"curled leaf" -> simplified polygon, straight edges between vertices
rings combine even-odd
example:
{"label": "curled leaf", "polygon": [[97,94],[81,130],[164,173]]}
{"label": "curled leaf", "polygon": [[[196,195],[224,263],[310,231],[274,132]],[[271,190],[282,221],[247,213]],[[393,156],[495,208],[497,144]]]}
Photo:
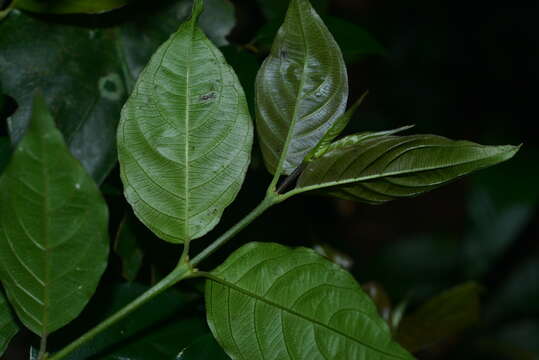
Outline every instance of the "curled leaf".
{"label": "curled leaf", "polygon": [[334,144],[322,157],[310,162],[298,180],[296,188],[292,194],[312,190],[323,190],[332,195],[343,198],[377,204],[404,197],[414,196],[432,190],[469,173],[510,159],[519,150],[518,146],[486,146],[466,141],[454,141],[443,137],[431,135],[419,135],[399,137],[395,136],[378,136],[374,137],[362,135],[362,139],[345,138]]}

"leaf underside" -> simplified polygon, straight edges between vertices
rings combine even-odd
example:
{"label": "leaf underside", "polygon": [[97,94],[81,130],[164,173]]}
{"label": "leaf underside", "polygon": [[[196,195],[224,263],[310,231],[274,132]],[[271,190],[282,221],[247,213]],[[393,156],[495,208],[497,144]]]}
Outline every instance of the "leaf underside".
{"label": "leaf underside", "polygon": [[392,340],[388,326],[378,315],[375,305],[347,272],[307,248],[292,249],[276,244],[251,243],[241,248],[229,257],[227,261],[212,272],[206,286],[206,299],[208,322],[214,335],[232,359],[390,359],[413,359],[408,353]]}
{"label": "leaf underside", "polygon": [[18,332],[18,328],[12,315],[8,304],[3,294],[0,289],[0,357],[2,356],[8,345],[13,336]]}
{"label": "leaf underside", "polygon": [[271,173],[275,173],[282,161],[282,174],[290,174],[302,163],[304,158],[345,110],[348,94],[347,72],[342,55],[338,46],[323,22],[307,0],[292,0],[285,21],[278,33],[269,56],[264,62],[257,75],[256,86],[257,129],[266,166]]}
{"label": "leaf underside", "polygon": [[244,93],[234,72],[227,64],[219,51],[196,25],[197,12],[194,17],[182,25],[176,33],[158,49],[140,76],[133,92],[123,109],[118,134],[118,151],[126,197],[138,218],[158,236],[169,242],[180,243],[203,236],[217,224],[225,208],[233,201],[241,186],[249,163],[252,143],[252,126]]}
{"label": "leaf underside", "polygon": [[94,292],[107,263],[108,251],[108,209],[96,185],[80,164],[69,152],[42,98],[35,98],[30,128],[16,149],[10,163],[0,179],[0,275],[9,299],[21,321],[36,334],[45,336],[66,324],[78,315]]}
{"label": "leaf underside", "polygon": [[376,204],[382,203],[399,198],[414,196],[432,190],[469,173],[509,159],[518,151],[519,147],[511,146],[485,146],[466,141],[454,141],[443,137],[431,135],[416,135],[412,136],[385,136],[368,139],[359,143],[349,142],[345,139],[341,140],[328,152],[308,165],[298,180],[296,191],[321,190],[328,194],[346,199],[355,200]]}

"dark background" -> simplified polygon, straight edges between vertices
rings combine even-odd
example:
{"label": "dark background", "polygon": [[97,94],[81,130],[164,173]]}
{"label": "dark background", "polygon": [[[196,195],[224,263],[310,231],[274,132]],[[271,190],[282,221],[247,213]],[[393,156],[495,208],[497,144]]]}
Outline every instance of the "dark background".
{"label": "dark background", "polygon": [[[389,129],[415,123],[414,133],[430,133],[487,144],[523,144],[521,151],[511,160],[419,197],[374,206],[315,196],[303,196],[277,206],[254,223],[204,267],[209,269],[245,241],[268,241],[312,247],[318,244],[331,247],[330,255],[350,259],[352,272],[361,283],[375,281],[383,287],[394,305],[407,298],[411,309],[439,292],[468,281],[482,284],[480,321],[470,328],[429,347],[418,354],[420,359],[539,359],[539,189],[538,145],[536,128],[539,50],[538,23],[539,3],[497,1],[457,2],[358,0],[314,1],[323,16],[331,16],[356,25],[352,28],[334,27],[341,30],[339,41],[347,58],[352,101],[368,89],[370,93],[350,125],[349,132]],[[252,62],[263,60],[273,33],[271,23],[282,20],[283,1],[236,1],[237,25],[228,37],[231,44],[223,51],[244,82],[247,93],[252,95],[252,82],[256,69]],[[195,251],[238,220],[261,199],[270,180],[256,148],[245,186],[217,229],[195,244]],[[148,284],[166,273],[175,263],[179,248],[160,243],[128,214],[146,258],[136,281]],[[148,5],[139,5],[128,11],[122,10],[99,16],[40,16],[43,21],[85,26],[106,27],[143,11]],[[129,211],[121,195],[121,184],[116,168],[102,185],[112,212],[111,233],[114,238],[120,222]],[[122,281],[119,257],[113,255],[98,296],[105,299],[108,288]],[[17,348],[35,340],[30,334],[18,336],[9,359],[15,359]],[[358,41],[365,33],[377,42],[362,54]],[[197,283],[181,289],[200,295]],[[17,108],[11,99],[4,117]],[[95,299],[87,310],[101,306]]]}

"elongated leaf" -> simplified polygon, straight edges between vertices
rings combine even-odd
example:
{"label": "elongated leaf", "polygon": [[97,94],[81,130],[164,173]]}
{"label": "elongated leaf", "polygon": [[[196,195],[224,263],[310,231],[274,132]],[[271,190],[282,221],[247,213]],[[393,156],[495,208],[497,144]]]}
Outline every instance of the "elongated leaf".
{"label": "elongated leaf", "polygon": [[202,10],[202,0],[197,0],[194,6],[193,17],[181,26],[177,32],[159,48],[137,81],[134,92],[124,107],[118,133],[119,158],[126,197],[141,221],[162,239],[175,243],[181,243],[204,235],[217,224],[223,211],[233,200],[241,187],[249,162],[252,143],[252,126],[243,90],[233,70],[225,62],[223,56],[195,24]]}
{"label": "elongated leaf", "polygon": [[479,319],[479,295],[480,287],[474,283],[467,283],[462,285],[455,287],[433,298],[423,305],[411,315],[404,317],[398,329],[397,338],[400,344],[410,351],[415,352],[446,338],[456,335],[463,330],[477,323]]}
{"label": "elongated leaf", "polygon": [[22,9],[34,12],[43,13],[65,14],[72,13],[100,13],[112,10],[123,6],[127,4],[130,0],[47,0],[45,1],[41,0],[16,0],[16,7]]}
{"label": "elongated leaf", "polygon": [[509,159],[518,151],[519,147],[511,146],[485,146],[466,141],[455,141],[442,137],[431,135],[416,135],[403,137],[391,136],[376,137],[359,142],[355,141],[349,146],[346,138],[320,158],[310,163],[298,180],[296,192],[320,189],[329,189],[330,194],[347,199],[357,200],[376,204],[403,197],[415,196],[443,185],[470,172],[490,166]]}
{"label": "elongated leaf", "polygon": [[368,296],[361,289],[349,273],[306,248],[291,249],[275,244],[251,243],[239,249],[222,265],[212,272],[206,286],[206,299],[208,322],[214,335],[232,359],[356,359],[360,360],[375,359],[412,359],[411,355],[391,340],[389,327],[378,315],[376,307]]}
{"label": "elongated leaf", "polygon": [[290,174],[302,163],[304,158],[319,141],[340,115],[344,112],[348,95],[347,72],[339,47],[320,18],[311,6],[308,0],[292,0],[284,23],[278,33],[269,56],[264,62],[257,76],[256,87],[257,129],[266,166],[271,173],[275,173],[280,166],[283,174]]}
{"label": "elongated leaf", "polygon": [[30,128],[17,148],[8,166],[0,179],[0,275],[9,299],[21,321],[36,334],[45,336],[66,324],[78,315],[94,292],[107,263],[108,247],[107,225],[108,211],[95,183],[86,173],[80,164],[69,152],[42,98],[38,96],[34,102]]}
{"label": "elongated leaf", "polygon": [[[132,7],[139,6],[140,11],[121,10],[122,23],[115,27],[100,27],[92,28],[54,23],[18,10],[12,11],[6,19],[0,22],[0,80],[5,94],[16,99],[18,109],[9,122],[9,129],[12,142],[17,143],[25,132],[30,118],[33,92],[38,88],[44,92],[54,118],[71,151],[98,183],[102,182],[116,163],[116,132],[121,109],[133,87],[136,79],[155,51],[177,29],[184,12],[192,4],[190,0],[160,2],[153,4],[137,1]],[[201,25],[211,40],[219,44],[227,43],[225,37],[235,25],[234,9],[228,0],[208,0],[206,10],[201,18]]]}
{"label": "elongated leaf", "polygon": [[2,356],[12,338],[18,331],[18,327],[12,315],[8,304],[3,294],[0,289],[0,357]]}

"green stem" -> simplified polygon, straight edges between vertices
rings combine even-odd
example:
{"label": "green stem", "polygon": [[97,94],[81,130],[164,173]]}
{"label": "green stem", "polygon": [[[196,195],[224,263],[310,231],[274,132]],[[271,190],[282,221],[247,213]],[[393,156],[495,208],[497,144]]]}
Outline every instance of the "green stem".
{"label": "green stem", "polygon": [[279,198],[276,193],[268,192],[268,194],[264,200],[244,218],[201,252],[191,261],[191,265],[194,267],[198,265],[202,261],[231,239],[253,221],[269,208],[279,202],[280,202]]}
{"label": "green stem", "polygon": [[176,268],[172,272],[153,287],[122,309],[73,342],[59,352],[48,358],[48,360],[57,360],[62,359],[85,343],[91,340],[97,335],[111,326],[121,319],[129,314],[150,300],[175,284],[190,275],[192,271],[188,265],[180,262]]}
{"label": "green stem", "polygon": [[270,207],[281,201],[277,193],[269,193],[263,201],[245,217],[238,223],[221,236],[195,257],[192,261],[188,261],[188,246],[187,244],[176,268],[166,277],[138,298],[94,328],[48,359],[49,360],[59,360],[64,358],[78,348],[147,302],[167,289],[186,278],[194,276],[197,272],[193,268],[202,261],[212,254],[219,248],[232,238]]}
{"label": "green stem", "polygon": [[46,354],[47,340],[47,336],[46,334],[41,337],[40,346],[40,347],[37,358],[38,360],[42,360],[46,359]]}

